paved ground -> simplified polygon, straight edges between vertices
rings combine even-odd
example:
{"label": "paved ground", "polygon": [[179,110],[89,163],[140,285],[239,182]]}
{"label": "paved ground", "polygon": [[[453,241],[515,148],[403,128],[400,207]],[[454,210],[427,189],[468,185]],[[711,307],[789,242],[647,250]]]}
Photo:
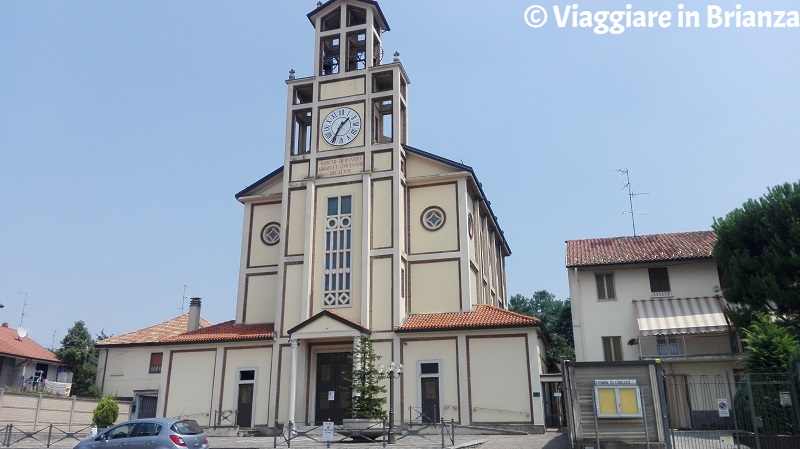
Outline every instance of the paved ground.
{"label": "paved ground", "polygon": [[[463,449],[473,448],[488,449],[570,449],[567,434],[556,431],[549,431],[544,434],[534,435],[460,435],[456,434],[455,445],[446,444],[445,447]],[[210,449],[264,449],[273,448],[274,441],[273,437],[209,437],[209,443]],[[441,438],[437,435],[422,436],[410,436],[400,439],[393,445],[387,445],[388,448],[419,449],[441,448]],[[331,444],[332,449],[374,449],[383,447],[381,443],[354,443],[348,440]],[[325,444],[308,439],[299,438],[291,440],[291,448],[310,449],[308,448],[320,449],[325,448]],[[46,449],[46,444],[32,439],[26,439],[10,445],[10,449]],[[67,439],[51,444],[50,449],[72,449],[77,442],[73,439]],[[277,448],[287,448],[287,444],[279,439]],[[46,441],[46,435],[42,435],[42,441]]]}
{"label": "paved ground", "polygon": [[[467,448],[494,449],[569,449],[568,434],[557,431],[549,431],[544,434],[534,435],[456,435],[455,445],[450,445],[448,441],[445,447],[466,449]],[[211,449],[258,449],[273,448],[274,440],[270,437],[209,437],[209,445]],[[393,445],[387,445],[388,448],[421,449],[441,448],[441,438],[436,435],[422,436],[410,436],[400,439]],[[348,440],[331,444],[331,448],[340,449],[367,449],[382,448],[382,443],[353,443]],[[324,448],[325,444],[303,438],[298,438],[291,441],[291,448]],[[278,448],[287,448],[286,443],[279,440]]]}

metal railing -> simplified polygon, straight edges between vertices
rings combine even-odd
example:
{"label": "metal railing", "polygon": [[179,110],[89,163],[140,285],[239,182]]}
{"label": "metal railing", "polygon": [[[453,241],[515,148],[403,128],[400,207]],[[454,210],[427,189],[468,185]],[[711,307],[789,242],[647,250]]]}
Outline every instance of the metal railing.
{"label": "metal railing", "polygon": [[238,423],[238,410],[214,410],[214,416],[213,427],[224,426],[236,426]]}
{"label": "metal railing", "polygon": [[[305,448],[310,443],[317,443],[329,447],[333,443],[342,443],[349,439],[370,443],[378,443],[384,448],[389,442],[388,424],[386,420],[359,429],[353,428],[346,428],[341,425],[335,425],[331,433],[329,424],[327,436],[324,426],[313,426],[301,428],[291,421],[282,426],[276,419],[272,430],[273,438],[273,449],[283,445],[288,448],[292,447],[293,442],[304,444]],[[439,422],[427,423],[421,427],[417,425],[416,429],[409,424],[395,426],[397,433],[395,441],[413,437],[417,437],[442,448],[455,445],[455,421],[451,419],[449,423],[440,418]],[[423,433],[430,427],[439,427],[439,432]],[[333,438],[332,433],[339,433],[341,437]],[[440,441],[431,438],[439,437]]]}
{"label": "metal railing", "polygon": [[742,354],[742,347],[739,335],[734,332],[729,333],[710,334],[673,335],[655,336],[638,336],[638,345],[641,358],[679,358],[713,356],[730,356]]}
{"label": "metal railing", "polygon": [[47,448],[66,440],[71,441],[71,440],[80,441],[87,437],[89,432],[90,426],[86,426],[74,431],[69,429],[65,430],[52,424],[43,427],[26,430],[19,426],[12,424],[8,424],[3,428],[2,435],[2,446],[7,447],[22,443],[29,447],[31,442],[35,445],[41,445]]}

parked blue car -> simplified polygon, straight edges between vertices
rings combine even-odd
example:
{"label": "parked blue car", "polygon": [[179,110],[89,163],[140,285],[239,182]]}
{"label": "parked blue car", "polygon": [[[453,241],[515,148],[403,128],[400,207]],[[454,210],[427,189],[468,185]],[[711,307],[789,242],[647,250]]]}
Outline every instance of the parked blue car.
{"label": "parked blue car", "polygon": [[208,440],[203,430],[196,421],[171,418],[153,418],[151,419],[138,419],[115,425],[94,437],[82,441],[76,445],[74,449],[194,449],[208,449]]}

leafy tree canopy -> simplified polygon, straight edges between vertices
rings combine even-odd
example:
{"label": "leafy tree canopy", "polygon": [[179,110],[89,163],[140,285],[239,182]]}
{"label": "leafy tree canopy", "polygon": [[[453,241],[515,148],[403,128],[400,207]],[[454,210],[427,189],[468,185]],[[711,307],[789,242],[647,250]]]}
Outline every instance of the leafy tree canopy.
{"label": "leafy tree canopy", "polygon": [[83,321],[77,321],[67,332],[61,343],[61,348],[56,351],[56,355],[73,374],[72,385],[72,392],[73,396],[100,397],[100,392],[95,384],[97,360],[93,340]]}
{"label": "leafy tree canopy", "polygon": [[552,361],[559,363],[563,360],[575,360],[572,323],[570,304],[569,300],[563,301],[555,299],[555,295],[545,290],[535,291],[531,298],[527,298],[519,294],[512,296],[509,301],[509,310],[540,319],[551,339],[547,350],[548,356]]}
{"label": "leafy tree canopy", "polygon": [[752,324],[744,332],[747,349],[744,361],[749,373],[783,373],[788,372],[790,368],[789,363],[798,349],[798,342],[789,332],[787,328],[779,326],[767,315],[759,313],[754,316]]}
{"label": "leafy tree canopy", "polygon": [[718,237],[713,249],[713,256],[721,270],[723,279],[722,290],[727,301],[746,306],[752,309],[774,312],[776,318],[795,329],[800,321],[800,182],[782,184],[768,189],[768,193],[758,200],[749,200],[723,218],[714,220],[713,228]]}

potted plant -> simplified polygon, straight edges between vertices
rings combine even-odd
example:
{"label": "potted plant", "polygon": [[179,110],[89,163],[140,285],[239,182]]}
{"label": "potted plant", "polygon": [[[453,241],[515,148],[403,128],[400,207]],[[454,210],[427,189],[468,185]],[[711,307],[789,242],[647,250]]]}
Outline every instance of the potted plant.
{"label": "potted plant", "polygon": [[108,395],[101,400],[93,412],[93,424],[97,426],[98,430],[98,433],[111,426],[117,419],[119,415],[119,408],[115,399],[112,395]]}
{"label": "potted plant", "polygon": [[361,335],[357,346],[352,354],[348,357],[352,364],[352,369],[344,374],[342,390],[352,395],[350,402],[345,408],[346,417],[343,421],[343,426],[350,436],[355,429],[361,435],[373,438],[382,434],[383,428],[382,423],[388,417],[384,408],[387,400],[385,396],[386,388],[380,381],[386,377],[377,370],[375,362],[381,358],[375,354],[370,337],[366,335]]}

